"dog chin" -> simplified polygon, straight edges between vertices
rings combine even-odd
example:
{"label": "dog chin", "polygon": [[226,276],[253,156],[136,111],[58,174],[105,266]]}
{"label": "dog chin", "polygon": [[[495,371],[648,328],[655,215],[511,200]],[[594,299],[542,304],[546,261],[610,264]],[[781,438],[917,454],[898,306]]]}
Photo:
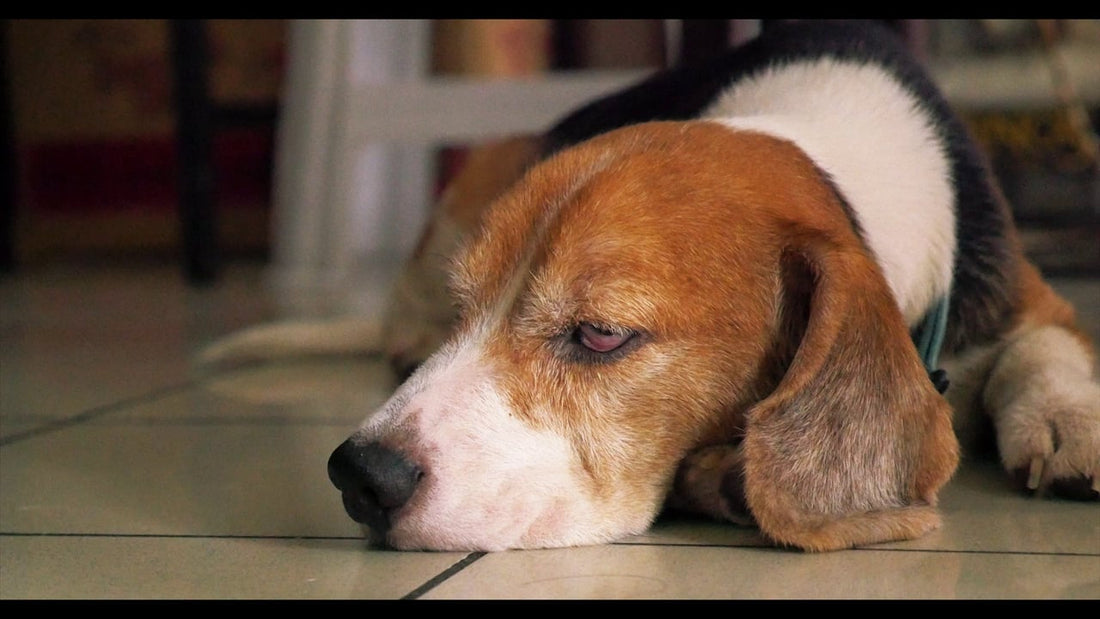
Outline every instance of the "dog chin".
{"label": "dog chin", "polygon": [[618,501],[598,502],[580,487],[542,488],[527,476],[521,476],[526,489],[520,489],[512,482],[487,493],[484,486],[494,486],[492,479],[482,480],[481,494],[443,482],[439,487],[420,487],[420,494],[390,516],[390,528],[385,537],[385,545],[401,550],[468,551],[492,551],[577,546],[603,544],[648,529],[656,510],[637,505],[630,509]]}
{"label": "dog chin", "polygon": [[600,527],[586,501],[569,498],[552,498],[525,493],[502,493],[495,499],[483,496],[466,502],[456,495],[441,496],[426,489],[425,495],[417,498],[394,514],[386,539],[387,545],[400,550],[481,551],[570,546],[605,542],[609,536],[596,534]]}
{"label": "dog chin", "polygon": [[386,537],[384,545],[397,550],[461,551],[482,551],[491,552],[511,550],[568,547],[605,544],[625,536],[643,531],[648,525],[623,531],[619,534],[611,534],[601,527],[583,527],[571,522],[564,522],[567,517],[548,512],[538,518],[536,523],[523,533],[505,532],[498,536],[488,533],[480,526],[443,529],[435,528],[427,529],[420,527],[403,528],[399,526],[392,529]]}

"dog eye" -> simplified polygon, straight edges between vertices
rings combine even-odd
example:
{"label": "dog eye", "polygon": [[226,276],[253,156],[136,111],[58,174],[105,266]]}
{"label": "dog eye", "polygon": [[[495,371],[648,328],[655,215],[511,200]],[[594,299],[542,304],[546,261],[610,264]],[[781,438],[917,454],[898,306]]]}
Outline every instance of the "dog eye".
{"label": "dog eye", "polygon": [[588,323],[582,323],[575,328],[574,340],[589,350],[598,353],[606,353],[611,352],[621,347],[635,336],[633,332],[608,328]]}

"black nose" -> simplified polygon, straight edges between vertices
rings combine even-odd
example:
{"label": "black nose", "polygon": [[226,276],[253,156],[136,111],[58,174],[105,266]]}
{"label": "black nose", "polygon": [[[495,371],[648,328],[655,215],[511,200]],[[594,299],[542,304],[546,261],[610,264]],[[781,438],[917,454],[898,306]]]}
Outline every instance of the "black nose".
{"label": "black nose", "polygon": [[341,491],[345,509],[353,520],[368,525],[375,533],[384,535],[390,526],[389,516],[391,512],[405,504],[413,494],[422,475],[422,471],[398,452],[374,442],[359,444],[350,439],[341,444],[328,459],[328,475],[333,484]]}

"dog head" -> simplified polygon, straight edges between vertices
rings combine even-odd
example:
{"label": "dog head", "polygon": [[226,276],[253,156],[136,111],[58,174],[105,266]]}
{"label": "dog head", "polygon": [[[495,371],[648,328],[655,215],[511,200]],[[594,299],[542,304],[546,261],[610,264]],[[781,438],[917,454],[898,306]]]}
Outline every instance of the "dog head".
{"label": "dog head", "polygon": [[479,232],[458,254],[450,283],[459,312],[453,335],[331,457],[328,468],[350,514],[394,548],[489,550],[601,543],[645,530],[661,508],[682,458],[701,446],[740,442],[745,446],[744,499],[765,534],[780,542],[816,548],[850,545],[868,537],[849,532],[814,533],[857,517],[871,522],[855,528],[882,539],[928,527],[926,512],[914,529],[873,516],[932,502],[954,467],[955,450],[946,406],[928,381],[883,277],[848,220],[841,200],[815,165],[792,143],[707,122],[657,122],[613,131],[564,151],[536,166],[487,211]]}

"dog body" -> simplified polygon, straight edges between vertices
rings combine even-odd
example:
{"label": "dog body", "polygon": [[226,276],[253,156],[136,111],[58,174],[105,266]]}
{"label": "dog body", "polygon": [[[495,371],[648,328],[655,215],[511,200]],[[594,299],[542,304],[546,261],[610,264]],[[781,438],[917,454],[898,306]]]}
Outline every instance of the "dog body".
{"label": "dog body", "polygon": [[[667,72],[571,114],[542,137],[503,142],[483,161],[474,160],[446,195],[395,294],[387,352],[399,366],[423,363],[333,455],[328,468],[350,515],[394,548],[501,549],[599,543],[642,532],[665,505],[756,526],[774,542],[817,551],[918,536],[937,526],[936,497],[960,456],[948,402],[938,393],[912,340],[928,316],[947,303],[943,348],[956,417],[987,411],[1007,470],[1027,470],[1032,489],[1075,484],[1092,497],[1100,463],[1100,400],[1090,344],[1073,325],[1073,310],[1050,290],[1021,254],[1007,208],[975,148],[934,87],[890,34],[866,25],[800,23],[781,27],[707,65]],[[436,302],[447,270],[456,310]]]}

